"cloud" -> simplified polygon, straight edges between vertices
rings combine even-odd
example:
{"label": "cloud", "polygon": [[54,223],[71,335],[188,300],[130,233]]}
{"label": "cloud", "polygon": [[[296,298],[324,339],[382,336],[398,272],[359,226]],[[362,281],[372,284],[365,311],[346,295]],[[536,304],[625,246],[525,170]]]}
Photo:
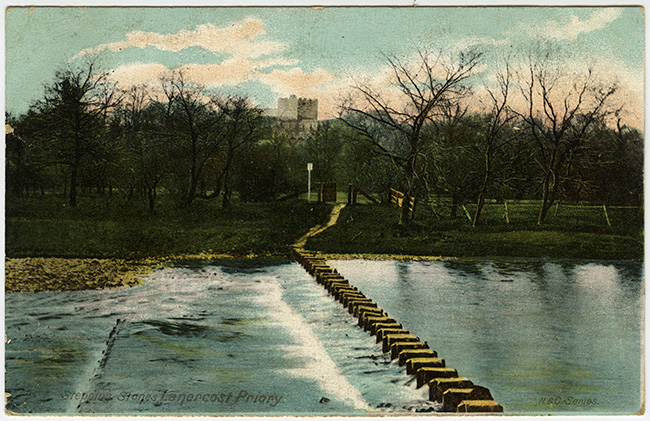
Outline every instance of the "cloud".
{"label": "cloud", "polygon": [[157,63],[149,63],[145,64],[141,63],[121,66],[111,71],[109,76],[111,80],[119,82],[123,86],[128,88],[129,87],[141,85],[149,85],[153,82],[157,82],[169,73],[169,69],[164,65]]}
{"label": "cloud", "polygon": [[80,52],[70,60],[74,60],[88,54],[93,54],[107,50],[113,52],[117,52],[127,48],[140,48],[153,47],[160,50],[176,52],[192,47],[199,47],[214,53],[241,54],[252,58],[279,52],[285,49],[285,45],[279,42],[259,40],[258,37],[267,33],[264,25],[260,20],[253,18],[248,18],[224,27],[218,27],[210,23],[199,25],[193,30],[182,30],[176,33],[168,34],[160,34],[152,32],[133,31],[125,35],[126,39],[116,42],[102,44],[96,47],[85,49]]}
{"label": "cloud", "polygon": [[[228,57],[218,62],[206,64],[188,63],[172,68],[159,63],[135,63],[122,65],[111,71],[111,78],[125,88],[147,85],[154,92],[159,92],[162,78],[170,76],[174,70],[182,72],[185,81],[209,88],[224,86],[237,86],[254,80],[267,86],[269,90],[281,96],[295,95],[319,99],[326,109],[331,102],[326,85],[335,79],[334,75],[320,68],[308,72],[298,66],[299,60],[286,58],[279,55],[287,48],[284,43],[259,39],[266,31],[263,22],[254,18],[247,18],[228,26],[218,27],[211,24],[198,25],[194,30],[184,30],[171,34],[161,34],[139,31],[129,32],[122,41],[102,44],[79,52],[73,59],[86,55],[103,51],[118,52],[126,48],[140,48],[153,47],[161,50],[177,52],[190,47],[199,47],[217,54],[224,54]],[[293,66],[288,69],[282,67]]]}
{"label": "cloud", "polygon": [[312,92],[314,87],[330,82],[334,80],[334,76],[320,68],[311,73],[305,73],[301,68],[295,67],[289,70],[276,69],[269,73],[265,74],[259,74],[258,79],[266,84],[270,85],[275,92],[286,95],[293,94],[301,96],[305,96]]}
{"label": "cloud", "polygon": [[581,21],[577,16],[572,16],[570,22],[563,24],[552,20],[547,22],[545,26],[537,26],[524,29],[531,37],[542,37],[557,40],[576,40],[579,35],[603,29],[621,15],[623,9],[617,8],[604,8],[594,12],[586,19]]}

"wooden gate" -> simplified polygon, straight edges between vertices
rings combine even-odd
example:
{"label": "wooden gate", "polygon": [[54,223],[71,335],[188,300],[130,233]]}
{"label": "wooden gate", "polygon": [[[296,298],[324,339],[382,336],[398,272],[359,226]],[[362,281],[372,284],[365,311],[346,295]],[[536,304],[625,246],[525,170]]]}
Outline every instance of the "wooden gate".
{"label": "wooden gate", "polygon": [[318,193],[318,202],[337,202],[337,183],[333,182],[334,183],[320,183]]}

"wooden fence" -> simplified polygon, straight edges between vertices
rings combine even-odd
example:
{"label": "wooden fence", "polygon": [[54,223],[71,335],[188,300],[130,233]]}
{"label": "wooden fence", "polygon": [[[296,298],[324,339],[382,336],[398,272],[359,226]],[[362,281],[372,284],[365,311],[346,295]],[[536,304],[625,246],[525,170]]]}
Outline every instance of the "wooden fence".
{"label": "wooden fence", "polygon": [[[573,225],[605,225],[609,227],[626,223],[642,223],[644,215],[644,207],[634,206],[625,206],[582,204],[572,204],[556,202],[549,210],[545,221]],[[537,221],[542,201],[536,200],[507,200],[502,202],[490,201],[485,204],[481,218],[484,222],[493,223],[499,221],[507,223],[528,223]],[[436,198],[425,202],[424,201],[426,212],[439,219],[448,219],[453,205],[450,198]],[[463,218],[472,223],[476,208],[476,203],[458,203],[458,217]]]}
{"label": "wooden fence", "polygon": [[318,202],[337,202],[337,183],[333,182],[327,183],[319,183],[318,188]]}
{"label": "wooden fence", "polygon": [[[400,207],[404,206],[405,198],[405,194],[396,190],[391,188],[389,191],[389,203],[395,203]],[[411,213],[411,217],[414,215],[417,207],[417,199],[413,196],[406,196],[406,205]]]}
{"label": "wooden fence", "polygon": [[374,198],[366,193],[359,187],[349,183],[348,190],[348,204],[357,204],[358,195],[360,194],[366,198],[366,199],[372,203],[377,204],[380,202]]}

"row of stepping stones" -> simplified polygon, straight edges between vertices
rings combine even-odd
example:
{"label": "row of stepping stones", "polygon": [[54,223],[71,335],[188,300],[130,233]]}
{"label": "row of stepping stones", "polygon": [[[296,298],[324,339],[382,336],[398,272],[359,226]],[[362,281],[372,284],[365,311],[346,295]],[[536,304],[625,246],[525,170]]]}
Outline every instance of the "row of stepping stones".
{"label": "row of stepping stones", "polygon": [[319,283],[357,319],[359,327],[375,336],[378,343],[382,343],[382,351],[390,354],[391,359],[397,359],[399,365],[406,367],[406,373],[416,377],[418,388],[428,384],[429,390],[429,400],[441,403],[443,412],[487,413],[492,412],[503,412],[503,407],[494,401],[489,389],[474,384],[469,380],[459,376],[457,370],[445,366],[445,360],[438,357],[436,351],[432,350],[417,337],[406,330],[371,300],[345,279],[318,254],[295,249],[295,258]]}

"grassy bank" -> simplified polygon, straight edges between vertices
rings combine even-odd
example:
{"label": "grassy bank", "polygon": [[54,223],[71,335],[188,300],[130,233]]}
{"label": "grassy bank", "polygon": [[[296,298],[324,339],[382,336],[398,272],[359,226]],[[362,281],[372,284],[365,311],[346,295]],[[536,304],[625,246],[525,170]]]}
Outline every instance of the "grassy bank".
{"label": "grassy bank", "polygon": [[474,228],[464,216],[451,220],[446,217],[435,216],[424,208],[420,209],[413,222],[407,228],[397,224],[400,209],[393,205],[357,205],[346,207],[342,212],[337,225],[308,240],[305,248],[324,252],[348,254],[374,253],[389,255],[407,255],[469,257],[544,257],[602,259],[639,259],[643,257],[643,222],[637,218],[612,219],[610,227],[600,220],[600,216],[585,211],[585,215],[569,218],[551,217],[545,225],[537,226],[532,218],[507,222],[486,218],[486,223]]}
{"label": "grassy bank", "polygon": [[[76,210],[68,207],[63,199],[51,196],[6,202],[6,291],[36,291],[108,288],[135,285],[147,270],[168,260],[201,261],[230,257],[267,256],[290,256],[293,244],[313,227],[328,221],[332,206],[300,200],[272,203],[234,203],[230,209],[223,210],[217,202],[197,202],[192,208],[183,210],[163,201],[154,215],[142,207],[104,197],[82,197]],[[397,224],[400,209],[393,205],[362,204],[345,207],[335,225],[307,240],[305,248],[325,253],[364,256],[443,258],[448,257],[541,257],[597,259],[643,259],[643,218],[612,210],[609,215],[610,226],[604,222],[599,210],[576,207],[554,212],[545,225],[536,226],[533,207],[512,203],[510,221],[503,221],[497,207],[487,209],[484,223],[474,229],[460,210],[459,218],[451,219],[424,207],[420,208],[413,222],[407,227]]]}
{"label": "grassy bank", "polygon": [[59,197],[46,196],[42,198],[32,198],[6,202],[6,253],[8,257],[116,258],[121,259],[157,258],[174,256],[196,258],[223,255],[245,256],[250,255],[290,255],[292,244],[312,227],[327,220],[332,206],[296,200],[272,203],[242,203],[235,201],[230,209],[222,210],[217,201],[197,201],[190,209],[180,210],[170,202],[162,201],[155,214],[150,214],[145,208],[106,197],[82,197],[76,209],[72,209]]}

